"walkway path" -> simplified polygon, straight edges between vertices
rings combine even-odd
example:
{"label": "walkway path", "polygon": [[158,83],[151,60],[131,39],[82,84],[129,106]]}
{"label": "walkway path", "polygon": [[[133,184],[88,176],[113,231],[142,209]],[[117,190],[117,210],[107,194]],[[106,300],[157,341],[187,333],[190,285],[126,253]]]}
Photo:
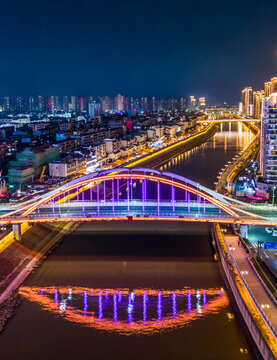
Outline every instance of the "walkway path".
{"label": "walkway path", "polygon": [[277,307],[276,305],[270,296],[266,291],[263,285],[249,262],[247,253],[242,245],[238,245],[239,238],[234,235],[224,235],[227,246],[231,249],[232,254],[249,287],[259,304],[260,304],[269,320],[277,331]]}

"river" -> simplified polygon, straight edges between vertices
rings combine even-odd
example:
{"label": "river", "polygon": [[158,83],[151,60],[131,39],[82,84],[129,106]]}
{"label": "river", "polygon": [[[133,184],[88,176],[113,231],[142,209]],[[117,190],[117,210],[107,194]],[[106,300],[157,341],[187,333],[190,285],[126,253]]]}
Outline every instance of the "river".
{"label": "river", "polygon": [[[8,323],[5,330],[0,336],[0,357],[10,360],[57,359],[188,359],[192,360],[211,359],[255,359],[247,343],[239,320],[235,314],[223,281],[218,262],[214,262],[208,224],[193,224],[110,222],[109,223],[83,224],[65,239],[52,255],[28,278],[20,289],[23,299],[22,303],[15,311],[15,315]],[[252,135],[243,124],[220,124],[220,130],[203,145],[177,157],[164,165],[161,169],[179,174],[213,188],[219,169],[250,142]]]}

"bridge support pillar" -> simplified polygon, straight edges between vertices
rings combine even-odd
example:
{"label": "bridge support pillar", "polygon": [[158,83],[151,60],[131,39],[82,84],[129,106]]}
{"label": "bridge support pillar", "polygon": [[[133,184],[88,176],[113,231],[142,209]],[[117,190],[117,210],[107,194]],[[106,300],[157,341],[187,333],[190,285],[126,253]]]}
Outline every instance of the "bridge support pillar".
{"label": "bridge support pillar", "polygon": [[20,241],[22,236],[21,231],[21,224],[13,224],[12,226],[15,240]]}
{"label": "bridge support pillar", "polygon": [[242,238],[247,239],[248,239],[248,225],[243,225],[245,224],[241,225],[240,226],[240,233]]}

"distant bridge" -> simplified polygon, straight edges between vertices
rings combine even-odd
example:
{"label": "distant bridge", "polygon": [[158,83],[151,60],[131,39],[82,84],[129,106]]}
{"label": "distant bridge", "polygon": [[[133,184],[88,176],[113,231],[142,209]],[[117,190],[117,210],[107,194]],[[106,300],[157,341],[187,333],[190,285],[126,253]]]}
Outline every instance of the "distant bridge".
{"label": "distant bridge", "polygon": [[214,123],[231,122],[236,122],[234,123],[243,122],[247,122],[251,123],[253,122],[257,122],[257,123],[261,121],[260,119],[245,119],[227,118],[223,118],[225,119],[220,119],[202,120],[197,120],[198,123],[210,123],[208,124]]}
{"label": "distant bridge", "polygon": [[47,193],[27,202],[15,205],[0,205],[0,223],[19,224],[25,222],[81,221],[110,220],[149,220],[203,222],[213,222],[268,225],[277,226],[277,210],[273,206],[251,204],[245,203],[218,193],[184,177],[171,173],[144,168],[117,168],[83,176]]}

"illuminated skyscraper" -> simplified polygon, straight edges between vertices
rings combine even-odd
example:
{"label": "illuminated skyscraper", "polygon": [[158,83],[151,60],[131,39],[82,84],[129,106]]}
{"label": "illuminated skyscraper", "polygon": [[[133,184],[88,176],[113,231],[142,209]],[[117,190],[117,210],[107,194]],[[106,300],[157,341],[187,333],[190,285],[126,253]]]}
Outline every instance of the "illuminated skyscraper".
{"label": "illuminated skyscraper", "polygon": [[242,106],[243,114],[249,116],[253,116],[253,91],[251,87],[246,87],[242,92]]}
{"label": "illuminated skyscraper", "polygon": [[262,110],[261,133],[260,165],[260,170],[262,175],[263,181],[266,185],[269,188],[277,184],[277,93],[273,93],[275,94],[271,94],[268,100],[263,100]]}
{"label": "illuminated skyscraper", "polygon": [[265,97],[269,97],[271,94],[271,81],[267,82],[265,82],[264,85]]}
{"label": "illuminated skyscraper", "polygon": [[63,103],[62,107],[65,112],[67,113],[69,110],[69,103],[68,98],[69,97],[65,96],[63,98]]}
{"label": "illuminated skyscraper", "polygon": [[141,97],[139,100],[139,110],[143,112],[147,112],[148,110],[148,98],[146,97]]}
{"label": "illuminated skyscraper", "polygon": [[195,110],[196,108],[196,100],[194,96],[190,96],[189,105],[189,109],[191,110]]}
{"label": "illuminated skyscraper", "polygon": [[159,97],[158,102],[158,111],[161,111],[165,109],[165,104],[164,99],[163,97]]}
{"label": "illuminated skyscraper", "polygon": [[205,97],[201,97],[200,99],[199,97],[199,109],[201,110],[205,109],[206,104],[205,101]]}
{"label": "illuminated skyscraper", "polygon": [[122,95],[118,94],[115,99],[115,111],[119,113],[119,112],[123,111],[124,107],[124,97]]}
{"label": "illuminated skyscraper", "polygon": [[98,97],[98,100],[101,105],[102,111],[102,112],[106,113],[104,112],[112,111],[114,106],[113,105],[114,101],[113,103],[113,98],[112,98],[108,96],[102,96]]}
{"label": "illuminated skyscraper", "polygon": [[180,112],[184,111],[184,98],[182,97],[178,97],[177,100],[177,110]]}
{"label": "illuminated skyscraper", "polygon": [[23,109],[23,98],[19,96],[17,96],[16,99],[16,110],[21,112]]}
{"label": "illuminated skyscraper", "polygon": [[262,104],[262,102],[265,96],[265,92],[262,90],[260,91],[254,91],[253,94],[253,114],[254,118],[259,119],[261,118]]}
{"label": "illuminated skyscraper", "polygon": [[38,110],[40,111],[44,111],[45,109],[44,100],[42,96],[38,96]]}
{"label": "illuminated skyscraper", "polygon": [[10,109],[10,99],[9,97],[5,97],[4,99],[4,103],[3,110],[5,111],[9,111]]}
{"label": "illuminated skyscraper", "polygon": [[271,94],[276,93],[277,93],[277,77],[273,77],[272,79],[271,77]]}
{"label": "illuminated skyscraper", "polygon": [[29,111],[34,111],[35,109],[35,99],[32,95],[30,98],[29,96]]}
{"label": "illuminated skyscraper", "polygon": [[72,112],[76,112],[79,113],[80,109],[80,103],[79,98],[75,96],[71,96],[71,106]]}

